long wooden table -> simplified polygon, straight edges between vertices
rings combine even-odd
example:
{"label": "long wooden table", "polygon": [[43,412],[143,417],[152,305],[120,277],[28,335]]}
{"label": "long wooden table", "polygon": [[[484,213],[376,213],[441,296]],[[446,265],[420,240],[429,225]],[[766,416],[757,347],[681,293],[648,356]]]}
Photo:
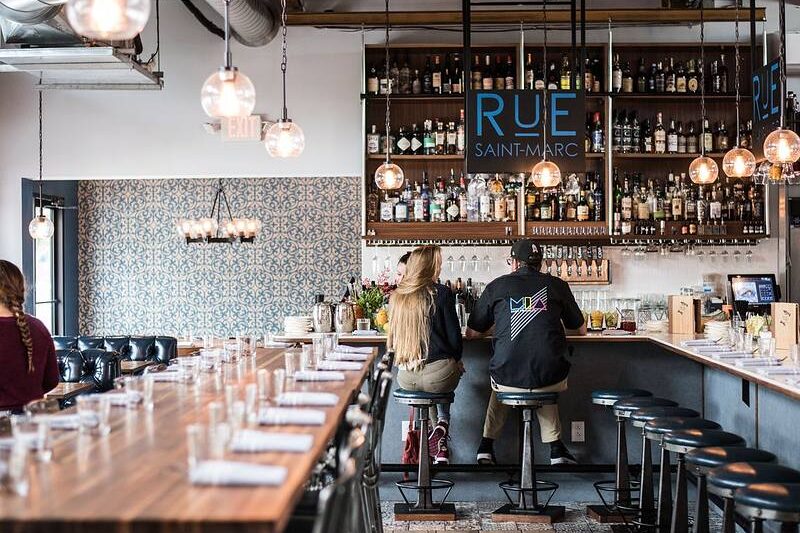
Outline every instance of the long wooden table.
{"label": "long wooden table", "polygon": [[74,382],[59,382],[53,389],[45,394],[46,399],[66,400],[85,392],[94,388],[90,383]]}
{"label": "long wooden table", "polygon": [[260,368],[274,369],[283,366],[283,349],[258,349],[255,357],[244,358],[239,365],[226,365],[226,377],[214,379],[207,373],[197,384],[155,383],[154,411],[112,408],[112,432],[103,438],[74,432],[58,432],[54,446],[54,460],[48,464],[37,464],[32,467],[30,494],[26,498],[0,493],[0,532],[25,533],[29,532],[144,533],[190,532],[194,533],[249,532],[278,532],[284,529],[316,462],[333,436],[353,396],[366,378],[371,361],[359,372],[346,372],[345,382],[303,383],[287,382],[287,390],[321,391],[337,393],[339,401],[335,407],[321,408],[327,412],[326,424],[317,427],[273,426],[261,428],[268,431],[312,434],[314,438],[312,451],[300,454],[280,453],[236,454],[231,459],[286,466],[288,470],[287,480],[281,487],[203,487],[190,485],[187,475],[186,426],[195,423],[206,423],[208,402],[223,401],[226,383],[242,385],[255,381],[255,371]]}

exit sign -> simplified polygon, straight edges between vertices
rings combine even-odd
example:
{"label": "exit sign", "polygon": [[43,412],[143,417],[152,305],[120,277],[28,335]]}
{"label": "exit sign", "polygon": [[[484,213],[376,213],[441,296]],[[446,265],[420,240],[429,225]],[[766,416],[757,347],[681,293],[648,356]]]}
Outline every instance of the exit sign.
{"label": "exit sign", "polygon": [[222,118],[221,123],[221,132],[223,142],[260,142],[262,139],[262,118],[258,115],[253,115],[246,117],[238,117]]}

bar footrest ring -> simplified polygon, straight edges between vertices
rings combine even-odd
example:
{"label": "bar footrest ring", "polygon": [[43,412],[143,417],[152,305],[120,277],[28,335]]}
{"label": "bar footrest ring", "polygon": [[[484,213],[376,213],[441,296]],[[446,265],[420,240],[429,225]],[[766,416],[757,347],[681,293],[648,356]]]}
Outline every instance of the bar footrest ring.
{"label": "bar footrest ring", "polygon": [[[451,521],[456,519],[455,505],[451,503],[445,503],[454,485],[452,481],[437,479],[431,479],[429,485],[419,486],[415,480],[399,481],[395,483],[405,503],[398,503],[394,505],[395,521],[418,521],[422,520],[443,521]],[[431,499],[431,507],[421,507],[407,498],[405,491],[419,492],[425,490],[431,491],[440,490],[447,490],[440,502],[435,502]]]}

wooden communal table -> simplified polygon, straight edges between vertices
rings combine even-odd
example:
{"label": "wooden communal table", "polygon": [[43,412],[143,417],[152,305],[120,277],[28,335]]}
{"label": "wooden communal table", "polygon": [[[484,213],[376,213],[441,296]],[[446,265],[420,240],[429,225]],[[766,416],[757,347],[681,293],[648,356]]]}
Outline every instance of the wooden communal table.
{"label": "wooden communal table", "polygon": [[324,426],[268,426],[263,430],[312,434],[314,438],[312,450],[304,454],[270,453],[231,455],[232,459],[288,467],[288,477],[281,487],[203,487],[190,485],[187,478],[186,426],[193,423],[206,423],[208,402],[224,400],[225,384],[243,385],[254,381],[257,368],[277,368],[283,365],[283,349],[258,349],[256,356],[243,359],[239,365],[225,365],[225,376],[205,374],[197,384],[155,383],[153,412],[112,407],[112,432],[104,437],[82,435],[76,432],[58,432],[54,446],[54,460],[47,464],[36,464],[32,468],[30,493],[27,498],[0,494],[0,532],[26,533],[31,532],[140,533],[157,532],[218,533],[280,532],[285,528],[316,462],[333,436],[352,398],[366,378],[372,359],[360,372],[346,372],[345,382],[305,383],[287,382],[287,390],[323,391],[336,393],[340,399],[336,406],[322,409],[328,414]]}
{"label": "wooden communal table", "polygon": [[152,361],[130,361],[126,360],[121,362],[121,372],[124,374],[133,374],[137,373],[154,364]]}
{"label": "wooden communal table", "polygon": [[93,389],[93,385],[87,383],[75,382],[59,382],[57,386],[44,395],[47,399],[64,400],[70,399],[82,393]]}

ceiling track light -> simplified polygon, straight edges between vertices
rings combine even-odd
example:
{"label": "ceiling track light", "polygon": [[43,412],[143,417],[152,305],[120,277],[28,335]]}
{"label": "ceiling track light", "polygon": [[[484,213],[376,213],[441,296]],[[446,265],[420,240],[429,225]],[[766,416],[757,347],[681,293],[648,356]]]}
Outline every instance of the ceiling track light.
{"label": "ceiling track light", "polygon": [[[405,181],[403,169],[398,165],[391,162],[389,141],[390,135],[390,101],[391,85],[389,82],[386,87],[385,112],[385,119],[386,139],[384,147],[385,153],[385,161],[375,170],[374,179],[377,187],[382,190],[392,190],[400,188]],[[385,56],[385,72],[388,73],[390,69],[389,42],[390,21],[389,18],[389,0],[385,0],[385,44],[384,48]]]}
{"label": "ceiling track light", "polygon": [[[689,176],[692,182],[699,185],[705,185],[714,183],[718,179],[719,168],[716,162],[712,158],[705,155],[705,141],[700,142],[701,154],[690,163],[689,170]],[[700,60],[701,66],[700,70],[701,104],[701,118],[704,130],[706,125],[705,92],[705,69],[704,42],[705,38],[704,31],[704,9],[702,1],[700,7],[700,21],[701,55]]]}
{"label": "ceiling track light", "polygon": [[145,26],[149,17],[151,6],[150,0],[68,0],[66,8],[66,12],[69,23],[78,34],[94,40],[110,41],[131,40],[141,33]]}
{"label": "ceiling track light", "polygon": [[[547,131],[548,127],[547,98],[547,86],[545,85],[543,92],[543,127],[542,160],[535,165],[532,170],[531,180],[537,188],[551,188],[556,186],[561,183],[561,171],[557,164],[547,160]],[[546,64],[547,58],[547,19],[546,0],[542,2],[543,25],[543,64]]]}

